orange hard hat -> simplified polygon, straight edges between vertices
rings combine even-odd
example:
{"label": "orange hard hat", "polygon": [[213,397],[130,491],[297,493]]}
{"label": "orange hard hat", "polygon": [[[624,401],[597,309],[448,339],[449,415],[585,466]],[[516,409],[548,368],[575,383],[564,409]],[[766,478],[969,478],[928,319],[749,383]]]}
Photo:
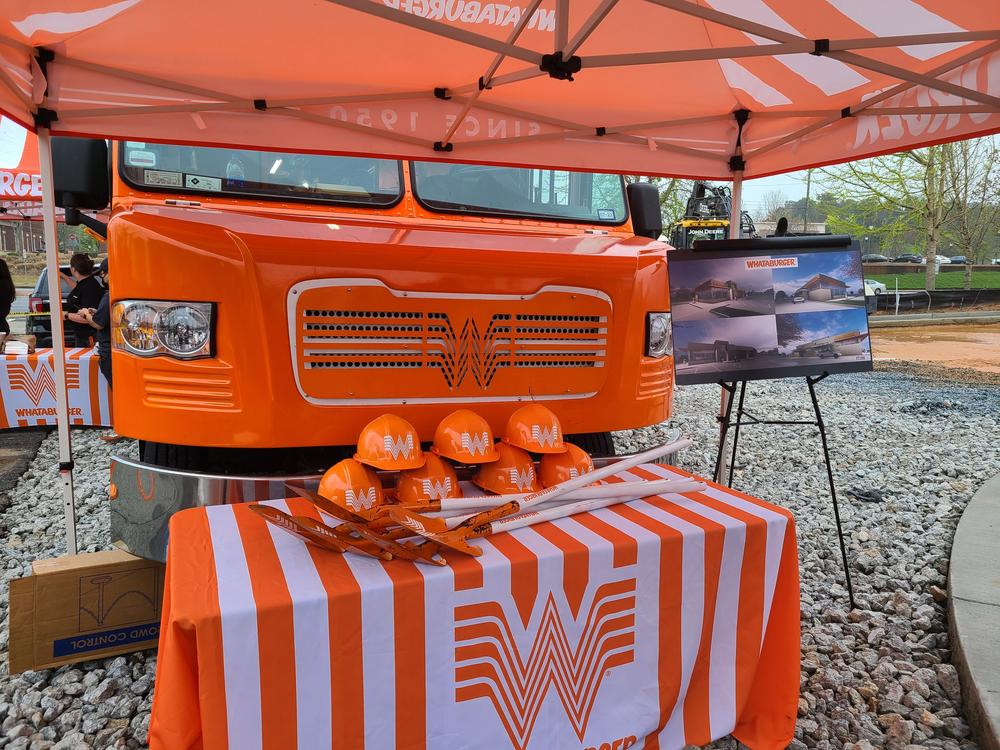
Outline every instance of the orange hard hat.
{"label": "orange hard hat", "polygon": [[396,488],[397,500],[404,505],[424,505],[429,502],[443,499],[463,497],[455,470],[450,464],[432,453],[425,454],[426,461],[423,467],[402,472],[399,477]]}
{"label": "orange hard hat", "polygon": [[376,472],[353,459],[344,459],[333,466],[323,476],[318,487],[318,494],[331,501],[354,512],[367,511],[382,504],[384,500],[381,482]]}
{"label": "orange hard hat", "polygon": [[368,423],[361,432],[354,458],[363,463],[384,470],[401,470],[418,468],[424,464],[425,457],[421,448],[417,432],[409,422],[395,415],[385,414]]}
{"label": "orange hard hat", "polygon": [[586,451],[571,443],[566,443],[566,452],[559,454],[546,454],[542,456],[539,466],[539,475],[543,487],[551,487],[594,470],[593,460]]}
{"label": "orange hard hat", "polygon": [[529,403],[516,410],[508,419],[504,441],[533,453],[563,453],[566,449],[559,420],[553,412],[541,404]]}
{"label": "orange hard hat", "polygon": [[498,460],[492,431],[485,419],[470,410],[460,409],[449,414],[440,422],[435,432],[434,443],[431,450],[441,456],[466,464],[486,463]]}
{"label": "orange hard hat", "polygon": [[499,494],[509,494],[540,491],[541,487],[538,481],[535,467],[530,455],[524,450],[501,442],[496,447],[499,458],[493,462],[481,465],[478,471],[473,478],[473,482],[482,489]]}

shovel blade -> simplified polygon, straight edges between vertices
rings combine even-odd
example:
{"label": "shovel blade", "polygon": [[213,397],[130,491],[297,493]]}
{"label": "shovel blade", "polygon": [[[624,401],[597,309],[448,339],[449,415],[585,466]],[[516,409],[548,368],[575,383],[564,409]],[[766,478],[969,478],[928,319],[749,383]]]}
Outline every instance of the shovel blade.
{"label": "shovel blade", "polygon": [[465,540],[468,534],[468,529],[458,528],[450,532],[444,519],[430,518],[426,517],[404,508],[396,507],[389,511],[390,516],[402,527],[411,531],[438,545],[470,555],[477,556],[483,554],[480,548],[470,545]]}
{"label": "shovel blade", "polygon": [[250,504],[249,509],[269,523],[289,533],[306,542],[327,550],[343,553],[348,547],[343,540],[336,537],[329,528],[324,526],[324,531],[317,530],[308,525],[303,523],[301,517],[293,517],[274,507],[257,504]]}

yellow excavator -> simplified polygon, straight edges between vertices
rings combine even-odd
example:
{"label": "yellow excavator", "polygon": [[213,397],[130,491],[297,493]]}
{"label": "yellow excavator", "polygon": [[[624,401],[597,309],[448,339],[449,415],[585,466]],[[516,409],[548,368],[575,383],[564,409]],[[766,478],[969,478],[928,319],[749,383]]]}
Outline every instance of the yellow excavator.
{"label": "yellow excavator", "polygon": [[[695,181],[692,193],[687,202],[684,216],[672,225],[669,243],[676,248],[691,248],[694,240],[716,240],[728,238],[732,207],[731,190],[726,186],[718,186],[702,181]],[[741,211],[740,237],[745,238],[757,237],[757,233],[751,216],[745,211]]]}

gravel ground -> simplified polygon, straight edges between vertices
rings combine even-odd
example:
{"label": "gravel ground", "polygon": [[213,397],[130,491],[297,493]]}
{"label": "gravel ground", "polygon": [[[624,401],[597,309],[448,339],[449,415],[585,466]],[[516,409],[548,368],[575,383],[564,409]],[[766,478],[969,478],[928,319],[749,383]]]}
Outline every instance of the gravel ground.
{"label": "gravel ground", "polygon": [[[980,485],[1000,471],[1000,387],[946,382],[894,371],[832,378],[817,386],[829,434],[859,609],[849,612],[818,439],[814,428],[751,427],[743,431],[734,482],[736,487],[792,509],[797,519],[802,585],[802,665],[799,719],[793,748],[866,750],[872,747],[974,749],[962,712],[957,675],[951,664],[945,611],[947,564],[954,529],[965,505]],[[0,749],[145,747],[156,660],[155,651],[7,677],[7,589],[0,586]],[[31,560],[65,550],[56,472],[57,444],[52,434],[12,490],[0,498],[0,536],[9,538],[0,559],[4,580],[29,573]],[[94,551],[108,544],[107,467],[109,449],[94,431],[75,432],[80,549]],[[684,453],[680,465],[701,474],[710,474],[714,456],[719,388],[684,387],[676,396],[674,425],[699,444]],[[812,415],[807,393],[801,382],[774,381],[750,384],[748,411],[762,418],[808,419]],[[619,450],[632,451],[658,443],[669,425],[615,434]],[[880,492],[881,500],[863,502],[849,493]],[[714,747],[735,748],[737,743],[727,737]]]}
{"label": "gravel ground", "polygon": [[[796,516],[801,574],[802,653],[801,692],[794,748],[966,748],[975,748],[963,716],[957,673],[951,664],[946,611],[948,559],[954,531],[966,504],[980,486],[1000,470],[1000,388],[946,382],[894,372],[832,377],[816,386],[830,443],[858,610],[849,609],[818,432],[812,427],[752,427],[742,430],[733,486],[790,509]],[[708,476],[714,467],[717,428],[711,415],[719,410],[719,387],[682,388],[675,404],[675,425],[699,443],[679,460],[683,467]],[[800,380],[750,383],[745,407],[757,418],[812,419],[808,392]],[[658,427],[615,435],[619,450],[636,450],[656,444],[666,430]],[[880,492],[880,501],[860,501],[851,492]],[[716,742],[716,747],[735,748],[735,741]]]}

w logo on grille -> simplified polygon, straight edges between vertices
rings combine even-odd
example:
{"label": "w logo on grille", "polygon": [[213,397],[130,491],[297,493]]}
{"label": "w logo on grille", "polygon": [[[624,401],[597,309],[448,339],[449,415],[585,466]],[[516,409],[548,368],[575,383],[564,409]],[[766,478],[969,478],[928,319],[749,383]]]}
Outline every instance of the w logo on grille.
{"label": "w logo on grille", "polygon": [[491,444],[490,438],[488,432],[480,433],[461,433],[461,444],[463,449],[473,455],[486,455],[487,449]]}
{"label": "w logo on grille", "polygon": [[453,490],[451,477],[447,477],[442,481],[436,482],[430,479],[422,479],[423,492],[426,498],[430,500],[437,500],[451,498]]}
{"label": "w logo on grille", "polygon": [[495,602],[458,606],[455,611],[456,673],[456,701],[461,702],[485,698],[494,706],[514,748],[524,750],[529,744],[533,727],[550,687],[554,688],[578,739],[582,742],[602,683],[612,668],[634,661],[635,627],[635,578],[604,584],[597,589],[589,609],[581,613],[569,630],[580,633],[574,643],[568,635],[552,592],[546,599],[539,624],[525,658],[518,644],[524,640],[513,636],[520,623],[509,622],[501,606]]}
{"label": "w logo on grille", "polygon": [[543,447],[554,447],[555,443],[559,440],[559,430],[558,425],[537,425],[533,424],[531,427],[531,432],[533,440]]}
{"label": "w logo on grille", "polygon": [[349,508],[356,512],[361,511],[369,510],[375,505],[377,498],[376,488],[370,487],[365,490],[356,491],[351,488],[346,489],[345,494],[345,501]]}
{"label": "w logo on grille", "polygon": [[527,491],[531,489],[535,480],[534,469],[529,467],[524,471],[520,471],[516,468],[509,468],[510,483],[521,491]]}
{"label": "w logo on grille", "polygon": [[[46,363],[40,363],[33,371],[28,364],[20,363],[12,363],[7,368],[9,382],[11,390],[24,392],[28,398],[35,406],[39,405],[46,392],[52,400],[56,399],[56,386],[52,369]],[[79,364],[74,362],[67,362],[66,371],[67,389],[74,389],[79,388],[80,381],[79,372]]]}
{"label": "w logo on grille", "polygon": [[401,457],[409,459],[414,450],[414,443],[412,434],[407,434],[404,439],[402,436],[396,437],[389,435],[384,435],[384,449],[395,460]]}

